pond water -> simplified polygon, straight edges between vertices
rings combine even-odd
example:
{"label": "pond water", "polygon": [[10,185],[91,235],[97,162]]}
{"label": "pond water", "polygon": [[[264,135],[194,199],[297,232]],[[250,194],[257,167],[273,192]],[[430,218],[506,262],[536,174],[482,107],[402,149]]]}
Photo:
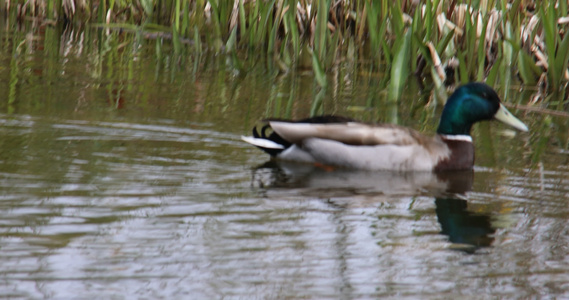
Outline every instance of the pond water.
{"label": "pond water", "polygon": [[[445,174],[331,171],[307,165],[277,163],[240,140],[258,120],[269,116],[303,118],[313,113],[341,114],[370,121],[395,122],[427,132],[435,131],[441,107],[430,102],[430,90],[419,90],[413,80],[399,104],[388,104],[378,75],[364,62],[346,61],[330,72],[328,89],[320,90],[310,72],[279,73],[262,61],[237,72],[225,55],[199,57],[156,54],[156,42],[117,32],[105,33],[96,29],[64,29],[48,27],[1,31],[0,66],[0,296],[9,298],[100,299],[175,298],[198,299],[252,299],[487,298],[544,298],[569,296],[569,165],[567,118],[513,110],[530,128],[530,134],[515,134],[499,123],[485,123],[474,126],[477,160],[474,171]],[[528,103],[532,92],[509,90],[508,102]]]}

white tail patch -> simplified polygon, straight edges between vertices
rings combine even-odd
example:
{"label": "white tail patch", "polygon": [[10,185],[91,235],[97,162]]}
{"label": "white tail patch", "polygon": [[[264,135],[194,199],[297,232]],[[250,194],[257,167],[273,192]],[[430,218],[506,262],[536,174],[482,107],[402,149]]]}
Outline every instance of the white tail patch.
{"label": "white tail patch", "polygon": [[260,138],[256,138],[248,136],[241,136],[241,139],[246,142],[255,146],[262,147],[260,148],[275,149],[283,149],[286,148],[282,145],[274,142],[270,140]]}

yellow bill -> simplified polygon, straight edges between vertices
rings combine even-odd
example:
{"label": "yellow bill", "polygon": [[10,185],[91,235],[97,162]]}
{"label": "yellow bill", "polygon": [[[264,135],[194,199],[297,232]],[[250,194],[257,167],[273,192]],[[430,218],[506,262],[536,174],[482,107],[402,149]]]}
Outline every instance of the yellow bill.
{"label": "yellow bill", "polygon": [[500,107],[499,109],[494,116],[495,119],[513,127],[521,131],[527,132],[528,131],[528,127],[521,121],[508,111],[504,105],[500,103]]}

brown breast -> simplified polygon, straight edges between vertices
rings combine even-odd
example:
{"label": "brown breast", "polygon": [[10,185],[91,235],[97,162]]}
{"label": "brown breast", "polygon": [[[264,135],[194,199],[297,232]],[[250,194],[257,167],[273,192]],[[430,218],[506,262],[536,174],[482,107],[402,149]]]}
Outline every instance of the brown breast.
{"label": "brown breast", "polygon": [[448,139],[443,136],[440,137],[448,147],[452,154],[448,157],[440,160],[435,167],[435,171],[454,170],[462,170],[471,169],[474,164],[474,147],[472,142],[463,140],[458,140]]}

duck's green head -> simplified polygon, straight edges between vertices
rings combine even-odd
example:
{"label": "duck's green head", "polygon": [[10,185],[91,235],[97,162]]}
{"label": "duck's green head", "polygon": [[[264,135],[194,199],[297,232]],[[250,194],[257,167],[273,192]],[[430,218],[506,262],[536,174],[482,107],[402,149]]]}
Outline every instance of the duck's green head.
{"label": "duck's green head", "polygon": [[457,88],[449,98],[443,110],[437,133],[451,135],[470,135],[470,131],[473,124],[480,121],[496,119],[517,129],[523,131],[528,131],[527,126],[522,122],[511,114],[500,102],[499,96],[491,87],[483,83],[470,83]]}

